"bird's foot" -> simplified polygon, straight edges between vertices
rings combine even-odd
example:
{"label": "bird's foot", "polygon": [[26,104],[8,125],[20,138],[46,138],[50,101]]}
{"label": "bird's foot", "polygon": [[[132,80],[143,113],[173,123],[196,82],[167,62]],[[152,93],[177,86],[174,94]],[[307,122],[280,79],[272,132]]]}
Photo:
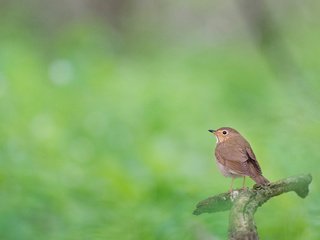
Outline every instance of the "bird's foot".
{"label": "bird's foot", "polygon": [[253,189],[258,190],[267,189],[270,185],[270,183],[269,183],[265,185],[255,184],[253,187]]}

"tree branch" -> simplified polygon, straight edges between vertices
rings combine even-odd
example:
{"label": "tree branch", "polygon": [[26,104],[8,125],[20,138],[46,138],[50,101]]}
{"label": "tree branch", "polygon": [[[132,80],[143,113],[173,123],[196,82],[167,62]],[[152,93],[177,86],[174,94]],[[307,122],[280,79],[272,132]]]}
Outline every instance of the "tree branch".
{"label": "tree branch", "polygon": [[290,177],[270,184],[269,186],[259,186],[255,185],[253,189],[247,190],[235,190],[231,193],[223,193],[206,199],[198,203],[193,213],[193,214],[198,215],[205,213],[210,213],[224,211],[231,209],[229,223],[229,239],[259,239],[254,221],[254,214],[259,206],[260,206],[266,202],[271,198],[287,192],[294,191],[299,197],[304,198],[308,195],[308,187],[312,180],[312,176],[308,174],[306,175],[302,175]]}

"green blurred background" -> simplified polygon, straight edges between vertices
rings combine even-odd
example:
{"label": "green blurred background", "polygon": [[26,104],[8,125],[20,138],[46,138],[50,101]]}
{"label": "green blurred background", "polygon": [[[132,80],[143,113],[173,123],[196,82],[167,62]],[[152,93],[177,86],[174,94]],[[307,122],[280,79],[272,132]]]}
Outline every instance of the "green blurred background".
{"label": "green blurred background", "polygon": [[[300,199],[293,192],[270,200],[255,214],[261,239],[320,239],[319,147],[320,129],[320,114],[319,19],[320,3],[316,1],[255,1],[251,0],[231,1],[200,1],[98,0],[34,1],[3,0],[0,4],[0,104],[1,116],[0,134],[0,239],[206,239],[223,239],[227,238],[228,212],[197,216],[191,215],[196,203],[204,198],[226,191],[231,181],[220,174],[213,159],[214,139],[206,129],[228,126],[238,129],[250,142],[259,160],[265,176],[273,181],[300,173],[310,173],[314,176],[307,199]],[[235,185],[241,187],[241,179]]]}

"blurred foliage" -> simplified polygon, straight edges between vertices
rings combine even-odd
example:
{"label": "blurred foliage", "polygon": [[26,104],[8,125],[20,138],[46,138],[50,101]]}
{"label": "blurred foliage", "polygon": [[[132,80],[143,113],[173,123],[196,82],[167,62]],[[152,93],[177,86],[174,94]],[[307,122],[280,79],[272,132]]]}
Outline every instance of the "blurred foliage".
{"label": "blurred foliage", "polygon": [[[320,132],[319,111],[320,98],[318,94],[320,88],[318,60],[320,29],[306,21],[294,21],[290,18],[281,20],[281,32],[302,73],[295,80],[289,75],[275,75],[248,36],[236,34],[211,44],[206,40],[190,37],[192,41],[184,41],[190,36],[182,35],[172,39],[166,39],[170,26],[155,27],[155,21],[145,22],[150,28],[139,31],[141,19],[127,23],[125,32],[117,31],[99,18],[83,17],[57,27],[34,21],[35,10],[29,12],[20,5],[6,3],[0,33],[0,134],[0,239],[225,239],[227,234],[228,212],[196,217],[192,215],[195,204],[206,197],[225,191],[230,183],[217,170],[212,153],[216,141],[206,130],[226,126],[235,127],[250,141],[260,162],[265,176],[271,180],[276,180],[292,175],[310,172],[314,178],[309,196],[303,200],[290,193],[267,202],[257,213],[257,226],[262,239],[319,239],[320,207],[318,154]],[[205,4],[195,9],[201,12],[207,8]]]}

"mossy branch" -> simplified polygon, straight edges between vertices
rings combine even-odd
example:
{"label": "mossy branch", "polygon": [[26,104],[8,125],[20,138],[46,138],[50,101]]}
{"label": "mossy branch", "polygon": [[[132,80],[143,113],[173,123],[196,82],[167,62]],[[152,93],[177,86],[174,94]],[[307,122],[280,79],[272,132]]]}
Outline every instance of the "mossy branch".
{"label": "mossy branch", "polygon": [[198,215],[205,213],[210,213],[230,210],[229,229],[229,239],[258,239],[257,230],[254,221],[254,214],[259,206],[263,204],[271,198],[287,192],[294,191],[299,197],[304,198],[308,195],[309,190],[308,187],[312,180],[312,176],[308,174],[306,175],[293,176],[273,183],[267,186],[261,187],[255,185],[253,189],[247,190],[235,190],[231,193],[223,193],[206,199],[198,203],[193,213],[193,214]]}

